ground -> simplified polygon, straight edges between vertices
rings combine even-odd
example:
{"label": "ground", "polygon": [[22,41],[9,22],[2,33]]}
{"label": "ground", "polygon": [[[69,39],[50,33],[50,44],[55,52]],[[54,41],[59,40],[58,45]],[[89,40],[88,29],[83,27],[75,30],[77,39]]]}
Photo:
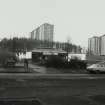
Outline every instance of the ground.
{"label": "ground", "polygon": [[[48,67],[47,69],[43,67],[35,65],[30,64],[29,66],[30,72],[25,72],[24,67],[23,69],[23,64],[18,64],[18,67],[20,68],[11,69],[4,69],[6,72],[7,70],[10,72],[8,73],[3,73],[2,70],[3,70],[1,67],[0,72],[1,70],[0,77],[0,100],[13,99],[19,99],[23,98],[27,99],[32,98],[38,99],[42,105],[104,105],[105,103],[105,74],[94,74],[80,73],[71,73],[67,74],[51,72],[46,72],[48,71]],[[13,72],[13,70],[19,71],[17,73]]]}
{"label": "ground", "polygon": [[105,79],[105,75],[90,75],[82,74],[84,75],[78,74],[74,74],[70,75],[70,74],[66,76],[66,73],[64,76],[63,74],[55,75],[53,74],[49,76],[50,75],[42,74],[0,74],[0,98],[31,98],[35,97],[39,99],[44,105],[84,105],[104,105],[105,101],[105,83],[104,85]]}
{"label": "ground", "polygon": [[79,69],[78,70],[76,69],[66,69],[58,68],[60,69],[54,68],[49,67],[47,68],[43,66],[39,66],[36,64],[29,63],[29,68],[27,72],[24,68],[24,64],[22,63],[17,63],[15,67],[14,69],[14,67],[12,68],[13,67],[7,68],[0,67],[0,73],[5,73],[3,72],[8,73],[6,72],[11,73],[11,72],[14,73],[30,73],[28,72],[32,73],[36,73],[47,74],[61,74],[70,73],[77,74],[75,73],[80,73],[83,74],[88,72],[84,69],[85,70],[81,69],[83,70]]}

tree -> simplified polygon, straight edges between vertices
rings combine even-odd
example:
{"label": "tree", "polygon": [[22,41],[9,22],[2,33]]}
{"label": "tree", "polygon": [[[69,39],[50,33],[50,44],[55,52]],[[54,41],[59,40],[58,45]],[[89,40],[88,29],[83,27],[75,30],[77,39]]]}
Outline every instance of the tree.
{"label": "tree", "polygon": [[69,55],[70,49],[71,39],[69,35],[67,38],[67,61],[69,59],[68,57]]}

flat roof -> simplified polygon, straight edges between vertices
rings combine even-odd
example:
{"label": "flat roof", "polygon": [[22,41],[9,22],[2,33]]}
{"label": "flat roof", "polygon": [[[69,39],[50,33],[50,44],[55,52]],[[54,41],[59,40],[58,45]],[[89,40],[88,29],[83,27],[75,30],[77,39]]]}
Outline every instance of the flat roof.
{"label": "flat roof", "polygon": [[39,53],[43,52],[41,53],[46,52],[48,52],[51,53],[49,52],[54,53],[68,53],[66,51],[59,49],[47,49],[49,48],[45,49],[41,48],[43,49],[35,49],[31,51],[34,52],[41,52]]}

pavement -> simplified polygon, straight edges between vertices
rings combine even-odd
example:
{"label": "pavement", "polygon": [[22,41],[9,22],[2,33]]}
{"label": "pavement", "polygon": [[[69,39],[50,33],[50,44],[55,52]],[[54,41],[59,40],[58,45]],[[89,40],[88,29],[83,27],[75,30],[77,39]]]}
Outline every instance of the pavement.
{"label": "pavement", "polygon": [[46,73],[46,69],[44,67],[40,67],[36,65],[30,64],[29,63],[29,67],[28,70],[25,70],[24,65],[24,63],[18,63],[14,66],[16,67],[7,67],[9,68],[4,67],[6,68],[0,67],[0,73]]}
{"label": "pavement", "polygon": [[47,71],[45,67],[36,65],[34,64],[29,64],[29,68],[35,71],[35,72],[44,74],[48,72]]}
{"label": "pavement", "polygon": [[[59,73],[54,72],[58,69],[54,70],[56,69],[46,68],[42,66],[40,66],[33,64],[29,64],[29,68],[27,72],[24,68],[24,64],[22,63],[17,63],[15,68],[0,68],[0,78],[6,78],[11,79],[16,78],[27,79],[25,78],[32,79],[42,78],[45,79],[105,79],[105,74],[95,74],[81,73],[83,74],[79,73],[73,73],[75,74],[71,73],[65,73],[57,72]],[[58,71],[60,71],[59,69]]]}

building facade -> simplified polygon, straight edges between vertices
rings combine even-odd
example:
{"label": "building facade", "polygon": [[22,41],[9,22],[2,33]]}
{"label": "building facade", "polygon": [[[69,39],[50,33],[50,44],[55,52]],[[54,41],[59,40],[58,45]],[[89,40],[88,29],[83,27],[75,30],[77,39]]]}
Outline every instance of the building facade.
{"label": "building facade", "polygon": [[100,49],[101,45],[100,44],[100,37],[95,36],[93,37],[88,39],[88,51],[89,55],[100,55],[100,51],[101,53]]}
{"label": "building facade", "polygon": [[100,51],[100,55],[105,55],[105,35],[104,35],[100,37],[100,46],[101,44]]}
{"label": "building facade", "polygon": [[53,42],[54,26],[55,25],[53,25],[46,23],[44,24],[42,24],[42,25],[31,32],[31,39],[36,39],[37,40],[44,41]]}

